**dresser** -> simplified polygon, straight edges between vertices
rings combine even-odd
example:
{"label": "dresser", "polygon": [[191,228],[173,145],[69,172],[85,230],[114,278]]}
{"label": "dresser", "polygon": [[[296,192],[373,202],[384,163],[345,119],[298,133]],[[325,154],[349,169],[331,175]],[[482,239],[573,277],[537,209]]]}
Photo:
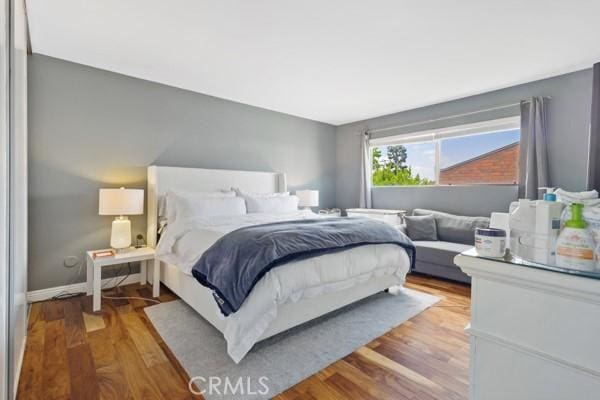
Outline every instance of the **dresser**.
{"label": "dresser", "polygon": [[471,321],[467,329],[470,335],[470,400],[575,400],[600,399],[600,279],[511,263],[500,260],[478,258],[473,249],[456,256],[455,263],[472,278]]}
{"label": "dresser", "polygon": [[347,216],[352,217],[366,217],[381,220],[395,226],[402,225],[404,217],[407,211],[403,210],[379,209],[356,208],[345,209]]}

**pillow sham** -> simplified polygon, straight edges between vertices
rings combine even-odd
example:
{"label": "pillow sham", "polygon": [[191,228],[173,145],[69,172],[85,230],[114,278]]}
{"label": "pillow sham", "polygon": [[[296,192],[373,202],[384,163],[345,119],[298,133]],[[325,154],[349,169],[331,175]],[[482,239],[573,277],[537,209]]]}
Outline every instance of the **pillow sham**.
{"label": "pillow sham", "polygon": [[268,193],[248,192],[238,188],[231,188],[232,192],[233,190],[237,196],[246,197],[246,196],[255,197],[267,198],[276,197],[285,197],[290,196],[290,192],[282,192]]}
{"label": "pillow sham", "polygon": [[299,200],[297,196],[293,195],[287,195],[289,196],[267,197],[244,196],[248,213],[285,213],[297,211]]}
{"label": "pillow sham", "polygon": [[167,223],[173,223],[176,218],[176,206],[174,198],[177,197],[187,198],[191,200],[207,198],[228,198],[235,197],[236,193],[233,191],[224,191],[226,190],[210,192],[174,191],[170,190],[159,200],[158,215],[161,217],[166,218]]}
{"label": "pillow sham", "polygon": [[237,197],[185,197],[177,195],[172,195],[169,199],[169,203],[174,203],[176,210],[176,219],[194,217],[208,218],[219,216],[240,216],[246,214],[246,204],[243,198]]}
{"label": "pillow sham", "polygon": [[415,240],[438,241],[436,221],[433,215],[423,215],[421,216],[405,216],[406,226],[406,230],[408,235],[411,240]]}

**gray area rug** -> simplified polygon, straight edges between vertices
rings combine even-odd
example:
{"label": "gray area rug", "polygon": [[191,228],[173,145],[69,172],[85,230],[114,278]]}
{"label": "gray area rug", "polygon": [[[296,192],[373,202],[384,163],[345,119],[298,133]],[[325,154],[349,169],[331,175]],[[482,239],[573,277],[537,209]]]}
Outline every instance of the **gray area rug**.
{"label": "gray area rug", "polygon": [[416,315],[439,301],[438,297],[405,288],[399,288],[394,294],[380,293],[258,343],[238,365],[227,356],[226,343],[221,333],[181,300],[161,304],[145,308],[146,313],[163,339],[191,377],[201,377],[193,381],[204,391],[205,399],[268,399],[282,392]]}

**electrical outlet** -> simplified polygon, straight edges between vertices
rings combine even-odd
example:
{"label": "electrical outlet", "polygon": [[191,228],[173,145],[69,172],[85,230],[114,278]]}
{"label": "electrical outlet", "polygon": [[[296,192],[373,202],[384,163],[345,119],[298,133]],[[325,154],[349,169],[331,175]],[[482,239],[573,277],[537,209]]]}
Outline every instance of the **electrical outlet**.
{"label": "electrical outlet", "polygon": [[69,256],[64,259],[64,266],[67,268],[72,268],[77,267],[80,263],[81,262],[79,258],[76,256]]}

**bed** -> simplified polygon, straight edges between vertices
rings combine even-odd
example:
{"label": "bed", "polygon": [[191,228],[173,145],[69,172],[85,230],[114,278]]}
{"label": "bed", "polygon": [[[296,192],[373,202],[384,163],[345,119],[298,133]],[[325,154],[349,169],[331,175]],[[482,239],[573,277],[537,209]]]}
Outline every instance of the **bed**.
{"label": "bed", "polygon": [[[224,318],[210,289],[200,284],[195,278],[169,259],[158,255],[153,268],[158,268],[155,272],[160,274],[160,281],[177,295],[225,336],[228,341],[230,355],[235,362],[239,362],[255,342],[262,340],[396,285],[402,284],[410,266],[410,260],[406,251],[391,245],[364,246],[326,255],[324,259],[315,262],[338,262],[344,257],[348,260],[362,260],[385,255],[384,263],[394,263],[394,274],[388,271],[376,274],[371,274],[345,287],[341,285],[318,294],[294,299],[277,305],[273,317],[263,323],[251,338],[243,337],[237,341],[247,342],[243,346],[231,344],[232,316]],[[148,245],[156,248],[159,228],[159,200],[169,191],[183,190],[187,191],[210,192],[236,187],[248,191],[260,193],[272,193],[283,192],[287,190],[285,174],[279,173],[151,166],[148,169]],[[275,269],[285,274],[284,266]]]}

